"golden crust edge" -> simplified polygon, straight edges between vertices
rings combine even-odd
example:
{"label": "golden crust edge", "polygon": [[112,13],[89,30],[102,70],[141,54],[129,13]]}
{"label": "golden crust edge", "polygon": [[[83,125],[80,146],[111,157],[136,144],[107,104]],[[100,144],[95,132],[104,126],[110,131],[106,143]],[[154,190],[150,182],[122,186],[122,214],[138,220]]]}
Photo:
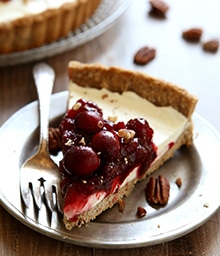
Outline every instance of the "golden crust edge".
{"label": "golden crust edge", "polygon": [[171,106],[186,117],[190,119],[195,108],[198,98],[191,94],[186,90],[174,84],[153,77],[141,72],[128,70],[118,67],[108,67],[98,64],[87,64],[81,63],[77,61],[70,61],[68,67],[68,75],[70,80],[75,83],[79,85],[84,87],[105,88],[111,91],[116,91],[120,93],[129,90],[133,91],[142,97],[146,99],[154,104],[158,106]]}

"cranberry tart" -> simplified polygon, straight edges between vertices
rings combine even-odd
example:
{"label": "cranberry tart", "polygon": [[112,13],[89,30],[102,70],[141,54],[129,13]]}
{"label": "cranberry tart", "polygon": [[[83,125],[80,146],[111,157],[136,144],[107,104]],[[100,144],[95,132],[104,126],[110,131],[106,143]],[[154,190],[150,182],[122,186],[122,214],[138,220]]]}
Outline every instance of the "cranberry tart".
{"label": "cranberry tart", "polygon": [[159,168],[164,162],[173,156],[174,152],[182,146],[192,144],[192,122],[191,117],[198,99],[185,90],[167,82],[153,78],[145,74],[126,70],[116,67],[106,67],[96,64],[83,64],[72,60],[68,65],[69,83],[69,98],[68,109],[60,124],[61,144],[63,157],[60,163],[61,186],[64,202],[63,210],[64,214],[64,222],[67,229],[71,229],[76,226],[80,226],[93,220],[104,211],[111,207],[125,196],[129,195],[137,182],[143,179]]}
{"label": "cranberry tart", "polygon": [[101,0],[34,0],[0,0],[0,54],[16,52],[38,47],[48,43],[50,43],[66,36],[71,31],[76,29],[90,18],[100,4]]}

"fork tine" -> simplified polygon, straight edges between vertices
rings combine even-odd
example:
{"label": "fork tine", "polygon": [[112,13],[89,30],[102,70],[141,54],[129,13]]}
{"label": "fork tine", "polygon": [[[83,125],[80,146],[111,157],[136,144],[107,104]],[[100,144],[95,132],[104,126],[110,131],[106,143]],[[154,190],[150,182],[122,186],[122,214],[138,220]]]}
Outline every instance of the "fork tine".
{"label": "fork tine", "polygon": [[54,71],[51,67],[44,63],[40,63],[34,66],[33,72],[38,95],[39,102],[40,122],[40,140],[39,147],[37,153],[27,160],[23,165],[20,172],[20,188],[22,197],[25,204],[27,208],[29,208],[32,195],[34,203],[38,209],[44,208],[43,206],[46,202],[47,210],[48,208],[52,213],[56,207],[59,212],[62,212],[61,204],[62,203],[58,202],[62,200],[60,189],[58,189],[59,183],[59,171],[57,166],[50,158],[48,151],[48,130],[49,110],[50,104],[49,97],[51,94],[54,82],[55,75]]}
{"label": "fork tine", "polygon": [[47,188],[44,183],[45,198],[47,207],[48,207],[51,212],[53,212],[54,208],[55,210],[56,203],[56,199],[54,194],[53,187],[48,186]]}
{"label": "fork tine", "polygon": [[63,205],[62,204],[63,198],[61,193],[61,189],[58,188],[57,185],[54,185],[54,189],[56,193],[55,192],[56,198],[56,202],[57,210],[62,214],[63,214],[63,210],[61,209],[63,209]]}
{"label": "fork tine", "polygon": [[30,198],[31,194],[30,187],[25,185],[21,182],[20,181],[20,185],[21,197],[23,202],[28,209],[30,206]]}
{"label": "fork tine", "polygon": [[44,183],[45,189],[45,197],[46,203],[51,212],[54,212],[52,211],[56,210],[61,213],[62,213],[62,197],[60,189],[59,190],[57,186],[55,183],[50,187],[46,187]]}
{"label": "fork tine", "polygon": [[41,182],[40,180],[38,184],[37,180],[36,179],[36,181],[31,183],[31,187],[32,195],[34,199],[35,205],[37,206],[38,210],[40,210],[42,206],[42,199],[44,191],[43,187],[41,183]]}

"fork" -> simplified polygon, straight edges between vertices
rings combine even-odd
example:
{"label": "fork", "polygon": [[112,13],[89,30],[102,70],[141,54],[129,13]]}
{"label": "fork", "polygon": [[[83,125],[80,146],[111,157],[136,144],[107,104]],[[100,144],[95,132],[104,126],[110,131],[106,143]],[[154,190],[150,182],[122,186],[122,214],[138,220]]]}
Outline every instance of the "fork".
{"label": "fork", "polygon": [[60,180],[59,175],[59,171],[57,166],[50,157],[48,150],[48,129],[50,101],[50,97],[52,92],[55,76],[54,70],[50,66],[42,62],[37,64],[33,68],[33,75],[38,95],[39,109],[40,131],[39,147],[37,153],[24,162],[20,170],[20,185],[21,197],[26,207],[29,208],[30,206],[30,197],[33,196],[34,202],[38,209],[40,210],[44,201],[51,212],[57,208],[58,211],[62,213],[62,200],[61,193],[59,187]]}

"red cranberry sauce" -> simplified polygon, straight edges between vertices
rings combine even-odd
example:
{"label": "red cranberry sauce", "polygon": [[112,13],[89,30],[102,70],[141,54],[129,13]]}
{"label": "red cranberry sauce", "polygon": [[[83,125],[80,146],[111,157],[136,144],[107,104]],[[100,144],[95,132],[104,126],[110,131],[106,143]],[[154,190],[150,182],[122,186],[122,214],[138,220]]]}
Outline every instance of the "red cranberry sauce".
{"label": "red cranberry sauce", "polygon": [[[124,122],[114,123],[108,120],[104,119],[102,111],[95,103],[84,99],[79,99],[75,104],[66,114],[60,124],[60,129],[62,136],[62,151],[64,156],[60,164],[60,168],[62,179],[61,185],[62,191],[65,195],[65,205],[72,204],[78,200],[82,203],[82,198],[86,198],[87,196],[100,191],[104,191],[108,194],[114,191],[119,186],[135,167],[138,167],[138,175],[140,178],[156,157],[156,148],[152,141],[153,131],[149,126],[145,119],[140,118],[129,120],[126,125]],[[124,131],[125,135],[131,131],[134,133],[132,137],[121,136],[120,131]]]}

